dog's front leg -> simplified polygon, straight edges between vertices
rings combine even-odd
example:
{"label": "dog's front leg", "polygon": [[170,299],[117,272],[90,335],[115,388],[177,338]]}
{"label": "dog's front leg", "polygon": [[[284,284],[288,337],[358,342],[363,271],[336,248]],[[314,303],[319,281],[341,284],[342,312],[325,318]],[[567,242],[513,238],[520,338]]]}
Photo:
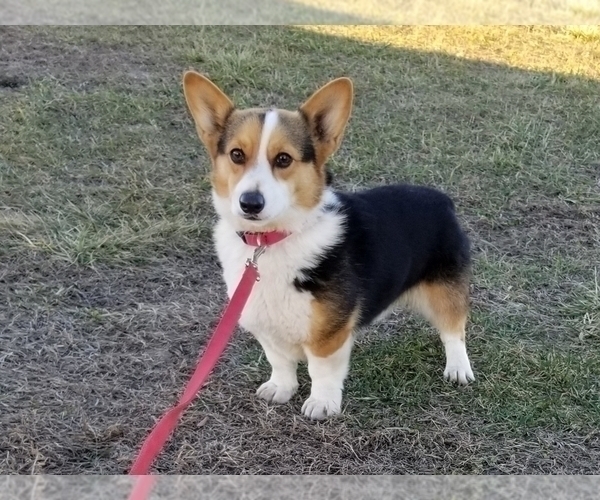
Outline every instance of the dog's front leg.
{"label": "dog's front leg", "polygon": [[288,402],[298,388],[297,376],[296,372],[298,363],[297,358],[293,352],[282,349],[277,349],[266,342],[259,339],[268,360],[272,368],[271,378],[257,389],[257,396],[269,402],[282,404]]}
{"label": "dog's front leg", "polygon": [[317,349],[309,345],[303,346],[308,363],[308,370],[312,383],[310,396],[305,402],[302,408],[304,415],[312,419],[322,419],[340,413],[341,407],[343,385],[348,372],[350,356],[353,343],[353,337],[350,333],[341,346],[333,353],[323,356],[322,349]]}

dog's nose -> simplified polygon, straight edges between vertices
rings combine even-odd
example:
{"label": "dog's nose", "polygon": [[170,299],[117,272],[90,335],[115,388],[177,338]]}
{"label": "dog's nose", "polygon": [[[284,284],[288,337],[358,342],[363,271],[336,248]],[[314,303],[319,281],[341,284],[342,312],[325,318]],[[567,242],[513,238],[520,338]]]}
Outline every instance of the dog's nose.
{"label": "dog's nose", "polygon": [[265,205],[265,200],[262,194],[258,191],[249,191],[242,193],[239,200],[240,206],[244,213],[252,215],[256,215],[260,213],[263,209]]}

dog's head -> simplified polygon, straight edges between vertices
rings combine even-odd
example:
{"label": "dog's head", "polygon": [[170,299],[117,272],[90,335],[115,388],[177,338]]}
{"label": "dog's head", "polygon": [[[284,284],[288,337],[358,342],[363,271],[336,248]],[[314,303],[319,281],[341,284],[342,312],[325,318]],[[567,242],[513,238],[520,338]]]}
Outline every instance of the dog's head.
{"label": "dog's head", "polygon": [[205,145],[212,161],[212,182],[216,207],[219,214],[232,222],[238,230],[259,231],[270,229],[289,229],[305,214],[321,203],[327,180],[325,165],[327,159],[339,146],[352,108],[353,88],[351,80],[344,78],[336,79],[319,89],[296,111],[276,109],[236,109],[231,100],[207,78],[193,71],[184,74],[183,83],[185,96],[200,138]]}

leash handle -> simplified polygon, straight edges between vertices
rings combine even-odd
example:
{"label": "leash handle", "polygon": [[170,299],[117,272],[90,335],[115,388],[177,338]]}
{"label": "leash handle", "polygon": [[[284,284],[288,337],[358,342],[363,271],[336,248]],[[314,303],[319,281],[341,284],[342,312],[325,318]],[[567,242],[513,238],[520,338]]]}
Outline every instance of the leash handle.
{"label": "leash handle", "polygon": [[[128,474],[142,476],[147,474],[152,464],[163,448],[177,424],[181,415],[193,400],[198,392],[202,387],[224,350],[238,322],[255,283],[259,280],[259,275],[256,260],[264,251],[265,247],[258,247],[255,251],[253,258],[246,261],[246,267],[240,281],[229,302],[196,368],[176,406],[166,412],[156,424],[144,442],[132,467]],[[130,497],[130,500],[144,500],[150,492],[149,488],[142,496]],[[140,483],[140,489],[147,483]]]}

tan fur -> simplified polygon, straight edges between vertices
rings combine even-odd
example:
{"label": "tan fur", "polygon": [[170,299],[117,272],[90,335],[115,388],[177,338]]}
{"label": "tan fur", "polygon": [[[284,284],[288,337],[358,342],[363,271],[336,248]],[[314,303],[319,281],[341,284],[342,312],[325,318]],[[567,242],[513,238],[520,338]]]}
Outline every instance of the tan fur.
{"label": "tan fur", "polygon": [[309,164],[299,164],[290,169],[286,169],[276,173],[276,176],[287,181],[291,186],[297,204],[307,209],[312,209],[319,203],[322,193],[325,187],[325,177],[322,175]]}
{"label": "tan fur", "polygon": [[219,196],[228,197],[230,193],[243,175],[247,167],[251,166],[255,160],[257,155],[262,128],[260,121],[256,113],[251,110],[244,111],[234,111],[229,121],[229,126],[232,131],[231,138],[226,144],[225,151],[230,151],[235,148],[241,149],[246,156],[246,163],[243,165],[234,164],[228,155],[221,155],[212,158],[213,166],[213,171],[211,176],[211,180],[214,187]]}
{"label": "tan fur", "polygon": [[227,135],[228,139],[225,145],[225,149],[226,153],[235,148],[239,148],[245,153],[246,159],[246,164],[251,164],[256,160],[262,131],[262,125],[258,117],[259,110],[250,109],[248,110],[234,110],[227,123]]}
{"label": "tan fur", "polygon": [[454,334],[464,341],[465,337],[465,329],[469,307],[468,290],[468,285],[466,281],[455,283],[421,283],[408,291],[401,297],[402,302],[419,312],[435,327],[443,334]]}
{"label": "tan fur", "polygon": [[335,302],[314,299],[312,303],[312,309],[311,330],[309,339],[307,345],[310,350],[315,356],[326,357],[337,351],[354,331],[359,313],[358,309],[351,314],[349,319],[344,315],[340,315],[340,308],[336,306]]}
{"label": "tan fur", "polygon": [[200,138],[207,148],[212,158],[215,158],[217,154],[217,144],[219,135],[223,130],[226,119],[233,109],[233,104],[230,100],[220,89],[204,76],[192,71],[189,71],[184,74],[183,81],[184,92],[187,103],[195,122],[197,131]]}
{"label": "tan fur", "polygon": [[317,146],[316,150],[317,166],[322,166],[330,155],[338,149],[348,120],[352,109],[353,93],[353,86],[351,80],[347,78],[338,78],[325,85],[315,92],[299,109],[307,116],[311,126],[313,136],[316,140]]}
{"label": "tan fur", "polygon": [[269,160],[273,161],[277,154],[284,152],[290,155],[295,160],[290,167],[283,169],[274,168],[274,174],[276,178],[286,181],[291,187],[292,192],[298,205],[308,209],[314,208],[318,203],[325,186],[325,174],[324,169],[312,164],[302,162],[302,153],[301,149],[305,134],[305,127],[302,116],[297,112],[292,112],[284,110],[278,110],[280,120],[271,136],[267,152]]}

